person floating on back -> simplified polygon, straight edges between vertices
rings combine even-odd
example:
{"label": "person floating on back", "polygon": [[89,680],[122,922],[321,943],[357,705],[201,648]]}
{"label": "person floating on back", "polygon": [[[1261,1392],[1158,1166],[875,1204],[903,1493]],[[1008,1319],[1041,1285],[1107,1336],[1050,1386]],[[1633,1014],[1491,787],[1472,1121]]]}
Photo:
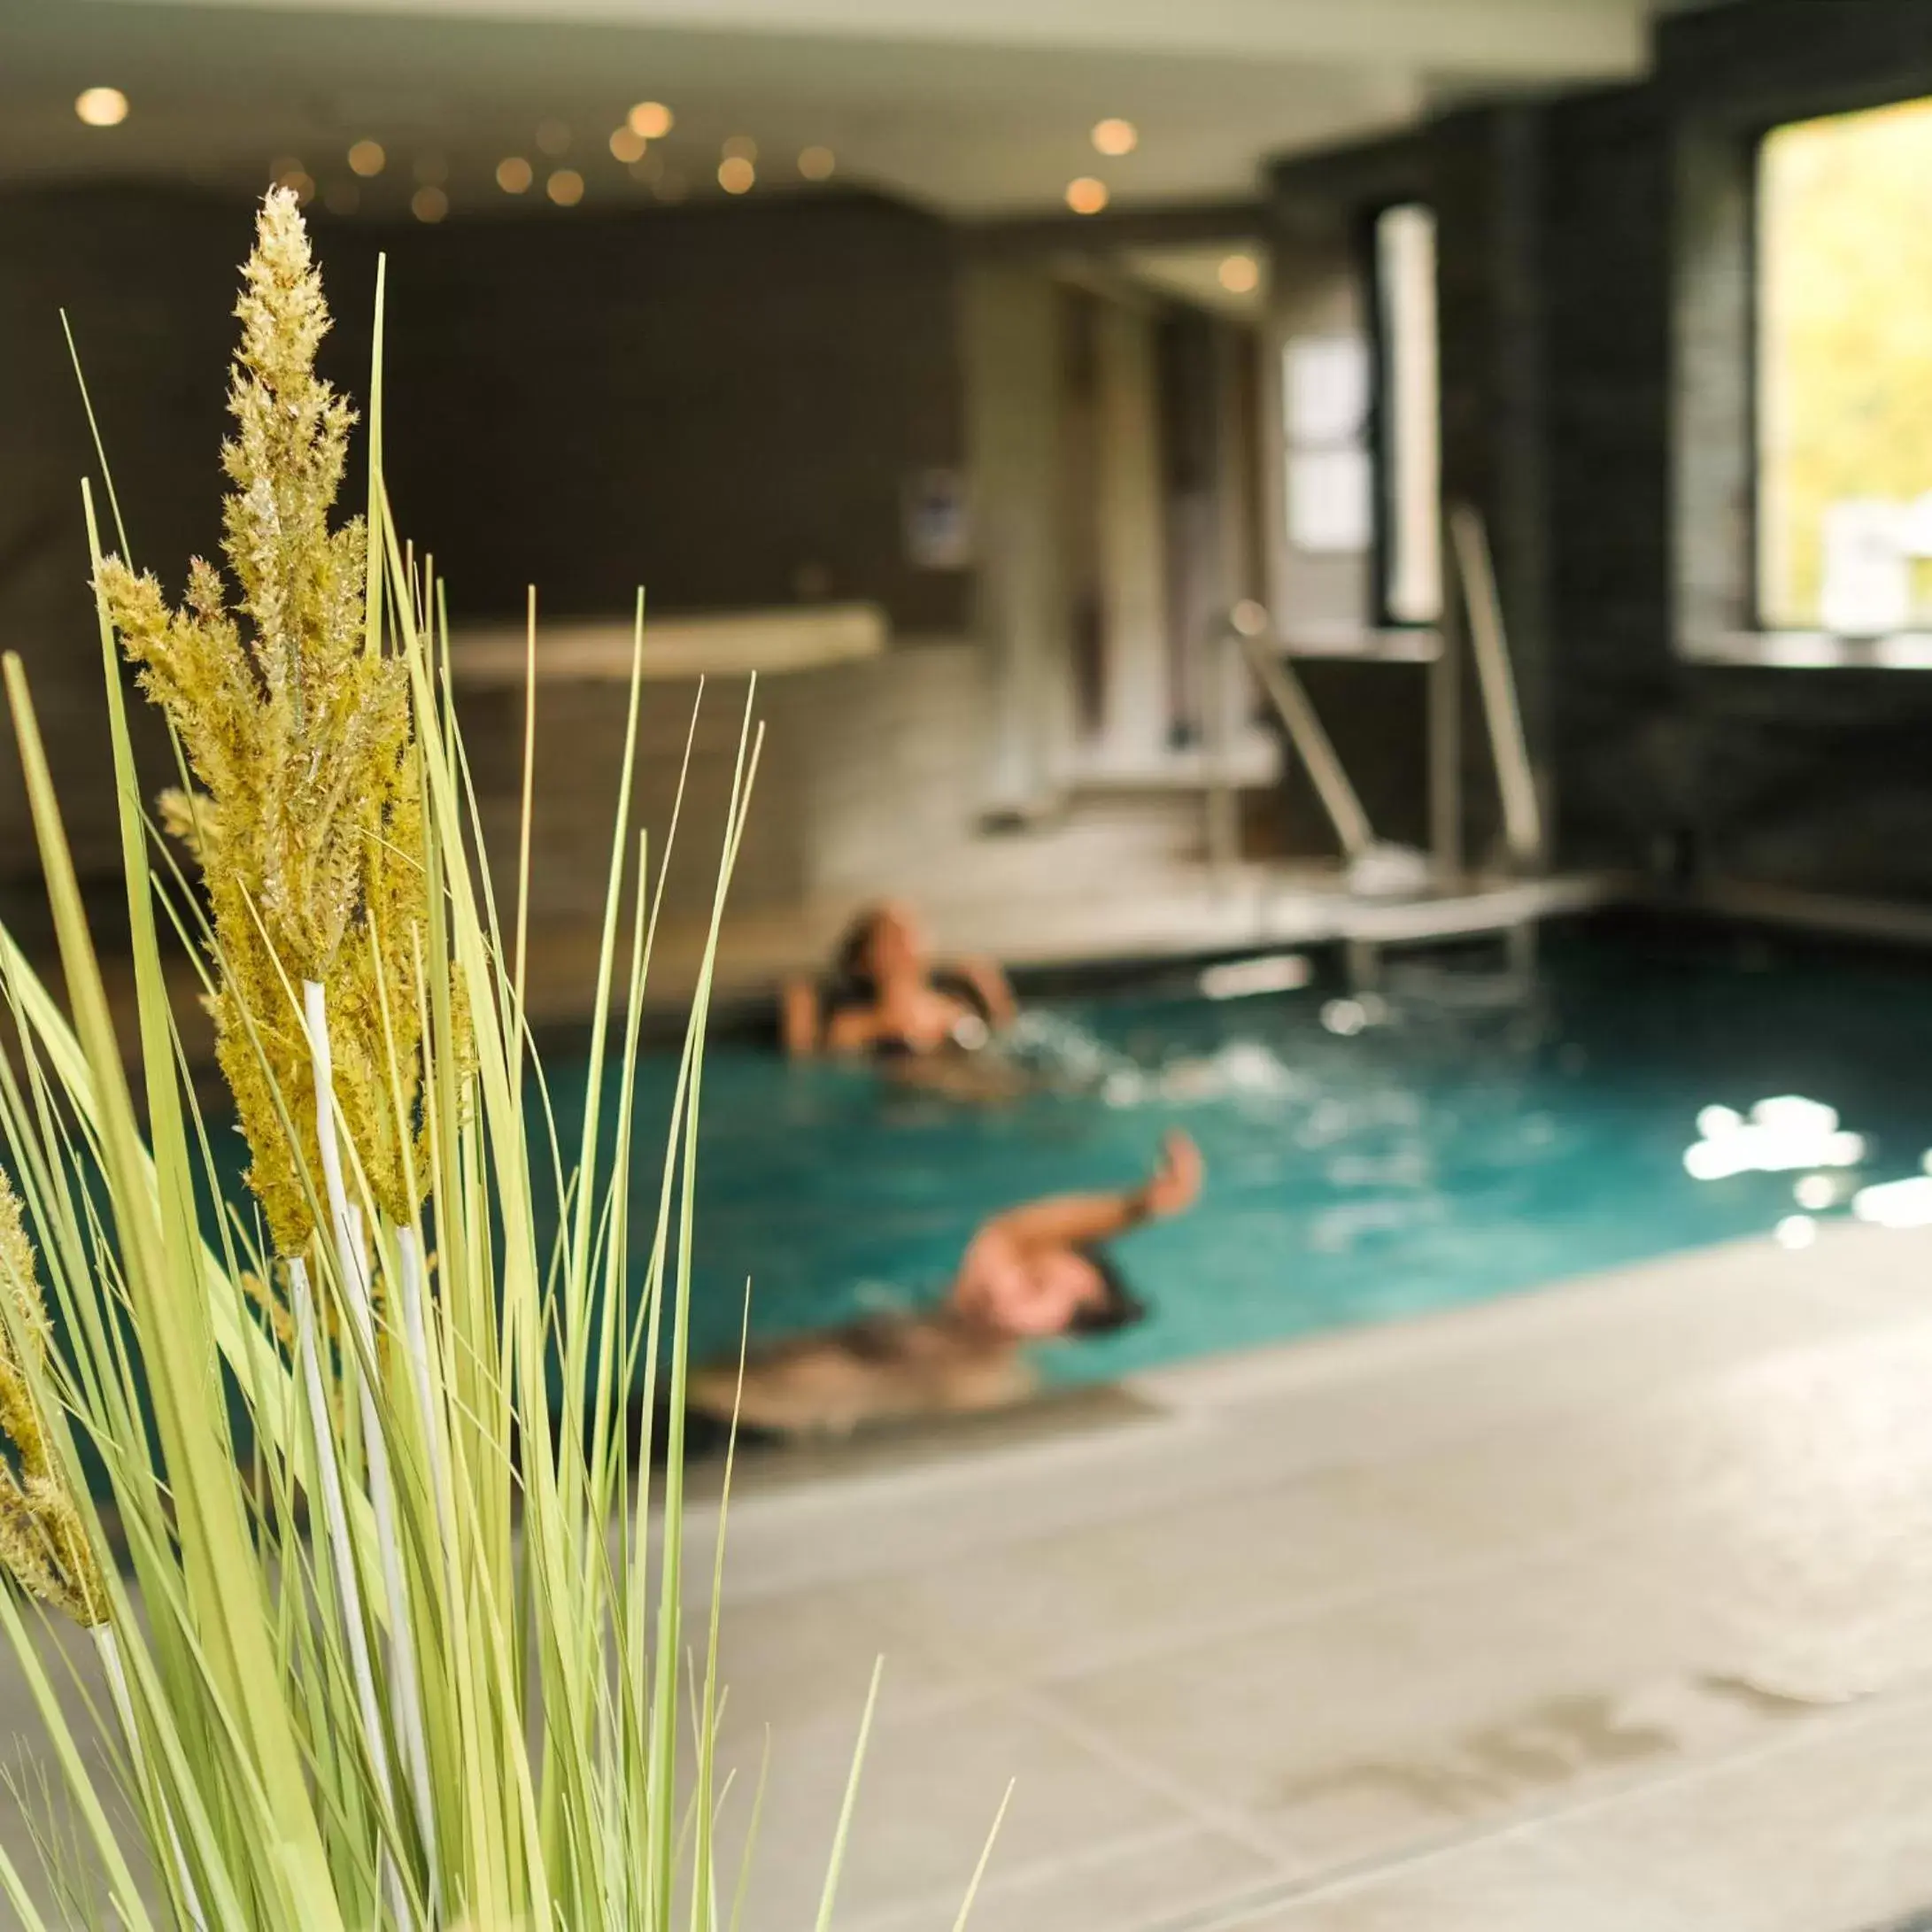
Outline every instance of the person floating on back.
{"label": "person floating on back", "polygon": [[865,1423],[993,1409],[1021,1398],[1036,1386],[1025,1345],[1055,1337],[1099,1335],[1132,1324],[1146,1314],[1101,1244],[1140,1225],[1186,1212],[1199,1198],[1205,1169],[1193,1140],[1179,1131],[1169,1134],[1153,1174],[1140,1186],[1116,1192],[1049,1197],[1011,1209],[989,1219],[973,1234],[943,1302],[923,1313],[879,1315],[781,1341],[752,1356],[740,1379],[737,1363],[694,1370],[688,1381],[688,1410],[696,1424],[693,1439],[723,1434],[736,1410],[742,1434],[772,1437],[845,1434]]}

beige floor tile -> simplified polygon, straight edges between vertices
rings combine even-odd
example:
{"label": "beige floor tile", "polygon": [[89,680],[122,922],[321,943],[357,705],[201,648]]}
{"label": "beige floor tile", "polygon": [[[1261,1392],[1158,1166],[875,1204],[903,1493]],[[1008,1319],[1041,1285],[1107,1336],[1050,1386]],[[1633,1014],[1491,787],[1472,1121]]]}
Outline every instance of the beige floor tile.
{"label": "beige floor tile", "polygon": [[[856,1725],[877,1660],[884,1659],[881,1700],[885,1712],[904,1716],[933,1709],[985,1688],[980,1679],[954,1665],[923,1634],[882,1613],[872,1594],[860,1586],[792,1592],[745,1604],[727,1601],[720,1618],[718,1681],[728,1692],[722,1734],[729,1741],[759,1738],[768,1725],[776,1732],[791,1732],[822,1723]],[[684,1633],[686,1643],[702,1658],[708,1611],[700,1608]]]}
{"label": "beige floor tile", "polygon": [[1765,1665],[1751,1631],[1721,1611],[1568,1557],[1519,1563],[1291,1619],[1228,1640],[1057,1681],[1045,1694],[1106,1744],[1253,1824],[1287,1853],[1321,1869],[1427,1843],[1749,1743],[1812,1714],[1752,1689]]}
{"label": "beige floor tile", "polygon": [[1017,1541],[881,1581],[881,1599],[899,1619],[993,1668],[1032,1676],[1090,1669],[1098,1661],[1283,1615],[1301,1605],[1335,1602],[1451,1565],[1458,1557],[1458,1537],[1354,1471],[1344,1470],[1145,1511],[1123,1519]]}
{"label": "beige floor tile", "polygon": [[1398,1499],[1480,1547],[1570,1535],[1691,1506],[1758,1515],[1791,1511],[1795,1519],[1889,1512],[1932,1514],[1932,1411],[1921,1394],[1932,1382],[1932,1327],[1859,1334],[1778,1355],[1654,1398],[1508,1423],[1481,1435],[1389,1463],[1379,1474]]}
{"label": "beige floor tile", "polygon": [[1794,1738],[1785,1748],[1650,1789],[1632,1793],[1552,1827],[1551,1842],[1596,1869],[1609,1884],[1642,1880],[1666,1889],[1696,1911],[1699,1923],[1733,1932],[1853,1932],[1932,1905],[1932,1708],[1920,1701]]}
{"label": "beige floor tile", "polygon": [[[990,1877],[975,1901],[969,1932],[1137,1932],[1181,1913],[1192,1913],[1266,1886],[1272,1874],[1268,1861],[1236,1840],[1208,1830],[1190,1828],[1117,1844],[1016,1880]],[[943,1895],[864,1921],[854,1932],[951,1932],[960,1904],[958,1895]]]}
{"label": "beige floor tile", "polygon": [[1921,1415],[1899,1430],[1882,1426],[1882,1387],[1866,1410],[1850,1389],[1840,1403],[1804,1412],[1766,1403],[1760,1410],[1760,1439],[1751,1479],[1618,1528],[1596,1551],[1600,1557],[1707,1603],[1725,1604],[1776,1641],[1792,1685],[1826,1701],[1866,1696],[1932,1672],[1932,1468]]}
{"label": "beige floor tile", "polygon": [[[839,1893],[841,1925],[947,1895],[962,1897],[1009,1780],[1018,1780],[991,1866],[1002,1882],[1113,1846],[1200,1822],[1161,1792],[1011,1702],[997,1696],[918,1718],[882,1718],[873,1732]],[[791,1932],[812,1920],[858,1731],[856,1711],[851,1719],[789,1733],[776,1741],[756,1846],[746,1923],[750,1932]],[[719,1843],[724,1866],[734,1869],[757,1769],[754,1753],[746,1753]]]}
{"label": "beige floor tile", "polygon": [[1528,1834],[1466,1846],[1305,1898],[1281,1910],[1241,1921],[1240,1932],[1701,1932],[1700,1922],[1649,1887],[1628,1883],[1547,1851]]}

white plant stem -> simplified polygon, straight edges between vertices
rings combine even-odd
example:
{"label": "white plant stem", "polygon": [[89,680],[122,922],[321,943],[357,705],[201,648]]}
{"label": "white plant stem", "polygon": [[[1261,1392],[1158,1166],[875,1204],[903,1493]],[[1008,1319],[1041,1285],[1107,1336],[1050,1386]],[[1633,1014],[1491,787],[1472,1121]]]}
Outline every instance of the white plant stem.
{"label": "white plant stem", "polygon": [[440,1527],[447,1544],[453,1538],[453,1526],[449,1519],[450,1500],[447,1494],[429,1356],[424,1270],[421,1248],[413,1228],[406,1225],[396,1232],[399,1264],[398,1296],[402,1334],[416,1401],[422,1423],[428,1468]]}
{"label": "white plant stem", "polygon": [[[386,1806],[394,1811],[393,1789],[380,1702],[375,1680],[321,1360],[316,1310],[305,1262],[300,1256],[289,1258],[298,1356],[309,1409],[323,1531],[331,1558],[359,1708],[368,1752]],[[389,1897],[395,1924],[407,1924],[399,1878],[386,1848],[381,1860],[383,1889]]]}
{"label": "white plant stem", "polygon": [[[92,1626],[89,1632],[101,1659],[112,1702],[122,1730],[139,1787],[150,1787],[151,1781],[144,1747],[142,1743],[118,1635],[111,1621]],[[166,1796],[155,1787],[156,1801],[162,1809],[184,1905],[195,1932],[206,1932],[207,1922]]]}
{"label": "white plant stem", "polygon": [[347,1200],[337,1130],[325,988],[319,982],[304,981],[303,996],[315,1097],[318,1146],[347,1316],[356,1326],[358,1348],[343,1351],[349,1372],[354,1377],[361,1408],[373,1512],[389,1613],[387,1624],[392,1713],[429,1871],[437,1870],[433,1797],[422,1717],[420,1677],[405,1585],[401,1538],[396,1515],[394,1488],[380,1410],[366,1365],[374,1366],[376,1340],[360,1214]]}

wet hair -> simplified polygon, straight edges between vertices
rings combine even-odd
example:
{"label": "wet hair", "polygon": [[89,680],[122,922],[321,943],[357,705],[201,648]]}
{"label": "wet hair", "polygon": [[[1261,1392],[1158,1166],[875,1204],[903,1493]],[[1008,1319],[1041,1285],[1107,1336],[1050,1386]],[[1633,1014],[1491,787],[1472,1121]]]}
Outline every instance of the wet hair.
{"label": "wet hair", "polygon": [[1093,1338],[1135,1325],[1148,1316],[1148,1305],[1132,1293],[1113,1259],[1102,1249],[1090,1246],[1078,1250],[1096,1271],[1102,1286],[1099,1300],[1084,1303],[1076,1310],[1066,1331],[1072,1335]]}
{"label": "wet hair", "polygon": [[[834,949],[831,966],[820,991],[827,1009],[870,1004],[877,1000],[880,992],[867,956],[881,920],[888,909],[886,901],[867,907],[849,922]],[[959,1002],[990,1025],[994,1019],[992,1006],[984,989],[970,974],[939,964],[930,974],[933,989]]]}
{"label": "wet hair", "polygon": [[866,908],[849,923],[834,950],[831,976],[835,986],[864,1000],[876,997],[877,990],[867,956],[884,908],[877,905]]}

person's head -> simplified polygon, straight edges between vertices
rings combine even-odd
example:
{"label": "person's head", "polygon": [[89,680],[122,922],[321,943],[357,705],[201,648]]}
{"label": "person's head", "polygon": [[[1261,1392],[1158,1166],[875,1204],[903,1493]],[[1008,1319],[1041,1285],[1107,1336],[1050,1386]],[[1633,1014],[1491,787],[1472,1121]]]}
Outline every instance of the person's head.
{"label": "person's head", "polygon": [[853,985],[874,988],[885,980],[925,971],[929,954],[927,942],[916,912],[903,901],[890,899],[867,908],[854,919],[840,943],[835,957],[835,971],[839,978]]}
{"label": "person's head", "polygon": [[1029,1340],[1069,1336],[1094,1337],[1130,1325],[1144,1318],[1146,1306],[1132,1293],[1110,1256],[1098,1248],[1055,1247],[1032,1249],[1020,1265],[1004,1271],[992,1282],[991,1317],[1009,1333]]}

